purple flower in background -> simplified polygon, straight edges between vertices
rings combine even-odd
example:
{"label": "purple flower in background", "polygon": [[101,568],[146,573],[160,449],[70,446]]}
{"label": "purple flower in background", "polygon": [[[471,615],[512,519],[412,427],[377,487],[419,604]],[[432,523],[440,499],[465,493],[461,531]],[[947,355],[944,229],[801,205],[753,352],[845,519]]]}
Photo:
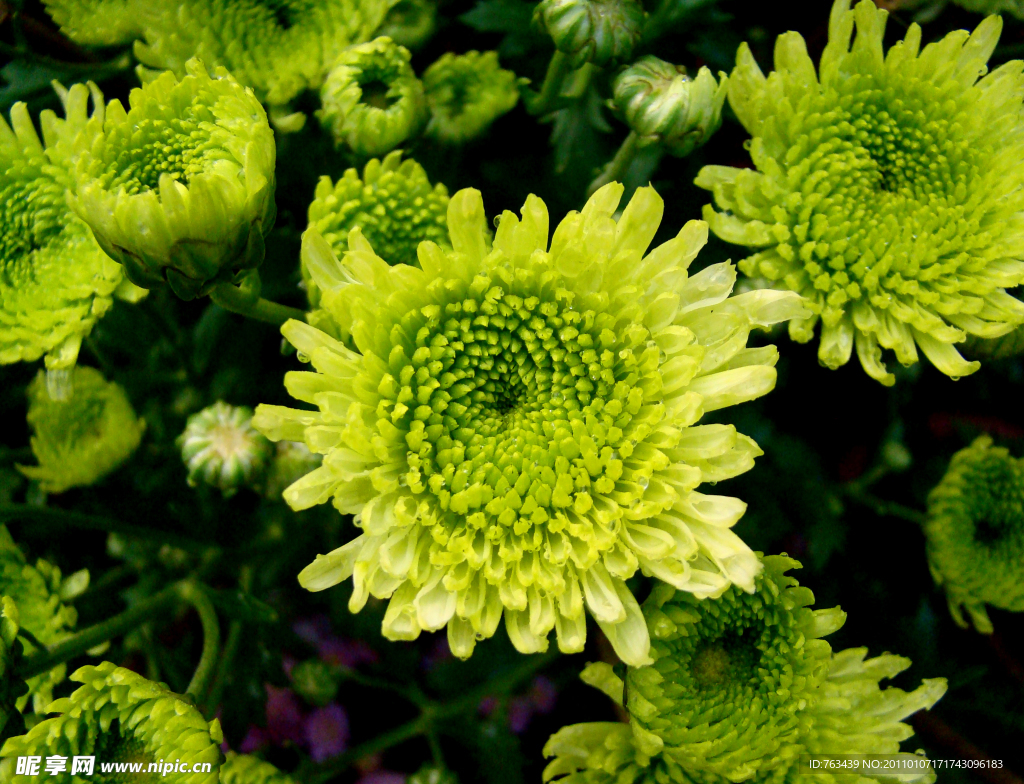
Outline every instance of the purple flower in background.
{"label": "purple flower in background", "polygon": [[305,731],[306,741],[311,758],[319,763],[338,755],[346,749],[349,733],[349,727],[347,715],[342,707],[333,703],[310,713],[305,722]]}
{"label": "purple flower in background", "polygon": [[303,716],[297,695],[290,688],[280,688],[265,684],[268,697],[266,705],[266,732],[269,740],[276,745],[283,745],[289,741],[300,745],[304,740]]}
{"label": "purple flower in background", "polygon": [[381,769],[370,772],[364,775],[358,780],[357,784],[405,784],[407,778],[406,774]]}
{"label": "purple flower in background", "polygon": [[365,642],[346,640],[334,634],[329,619],[325,614],[297,620],[292,628],[296,635],[316,648],[319,656],[323,661],[352,669],[363,663],[372,664],[378,661],[377,655]]}
{"label": "purple flower in background", "polygon": [[554,708],[557,697],[557,690],[550,679],[542,675],[534,678],[529,695],[536,712],[543,715],[551,712]]}
{"label": "purple flower in background", "polygon": [[[509,727],[513,733],[520,734],[526,730],[530,721],[534,715],[541,715],[549,713],[554,707],[557,697],[557,691],[553,683],[547,678],[543,676],[537,676],[533,681],[530,689],[526,694],[511,698],[507,704],[507,715]],[[498,699],[492,696],[487,696],[482,699],[478,707],[479,713],[484,716],[489,716],[499,707],[500,703]]]}

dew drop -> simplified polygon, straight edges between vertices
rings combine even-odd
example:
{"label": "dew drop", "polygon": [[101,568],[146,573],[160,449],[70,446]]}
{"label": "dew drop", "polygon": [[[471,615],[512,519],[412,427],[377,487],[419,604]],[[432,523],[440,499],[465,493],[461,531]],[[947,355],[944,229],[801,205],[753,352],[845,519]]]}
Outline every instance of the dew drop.
{"label": "dew drop", "polygon": [[645,476],[640,476],[637,480],[637,484],[643,489],[647,489],[649,485],[649,478]]}

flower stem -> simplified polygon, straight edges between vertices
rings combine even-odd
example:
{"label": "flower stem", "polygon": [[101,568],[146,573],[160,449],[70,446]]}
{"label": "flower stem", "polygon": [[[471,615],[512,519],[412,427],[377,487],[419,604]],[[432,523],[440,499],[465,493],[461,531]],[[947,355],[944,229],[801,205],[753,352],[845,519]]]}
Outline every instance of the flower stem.
{"label": "flower stem", "polygon": [[175,583],[114,617],[83,630],[46,650],[25,659],[17,669],[18,676],[27,679],[48,671],[54,667],[85,653],[90,649],[115,637],[125,634],[150,619],[164,612],[180,599],[182,583]]}
{"label": "flower stem", "polygon": [[852,499],[869,508],[877,515],[883,517],[896,517],[922,526],[926,520],[926,515],[921,511],[879,498],[863,489],[858,484],[850,484],[843,488],[845,495]]}
{"label": "flower stem", "polygon": [[552,57],[547,69],[544,81],[539,92],[528,91],[524,96],[524,104],[531,115],[537,116],[546,114],[553,110],[565,78],[572,69],[569,59],[564,53],[556,50]]}
{"label": "flower stem", "polygon": [[203,646],[200,660],[186,691],[199,702],[204,694],[215,671],[220,647],[220,630],[218,618],[212,603],[201,586],[193,582],[187,582],[181,586],[180,595],[194,607],[199,615],[203,631]]}
{"label": "flower stem", "polygon": [[588,187],[587,192],[588,197],[601,187],[613,181],[621,181],[623,175],[636,156],[638,149],[638,137],[636,133],[631,131],[624,141],[615,155],[592,182]]}
{"label": "flower stem", "polygon": [[210,299],[225,310],[264,322],[280,325],[291,319],[305,321],[305,315],[303,311],[276,303],[260,298],[254,300],[249,297],[237,287],[227,282],[219,282],[210,293]]}

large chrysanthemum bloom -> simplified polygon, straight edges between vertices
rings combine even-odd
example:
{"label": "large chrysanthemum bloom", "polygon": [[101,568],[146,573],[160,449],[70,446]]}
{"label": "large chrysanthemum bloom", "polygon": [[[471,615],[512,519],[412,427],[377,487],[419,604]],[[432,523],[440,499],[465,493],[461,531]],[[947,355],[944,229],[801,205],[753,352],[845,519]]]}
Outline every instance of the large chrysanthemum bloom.
{"label": "large chrysanthemum bloom", "polygon": [[185,429],[176,441],[188,471],[188,483],[195,488],[200,482],[220,489],[225,497],[230,497],[241,487],[253,485],[262,479],[273,452],[273,445],[252,426],[253,409],[243,406],[231,406],[221,400],[189,417]]}
{"label": "large chrysanthemum bloom", "polygon": [[294,784],[293,779],[272,765],[253,756],[228,752],[225,761],[221,766],[219,784]]}
{"label": "large chrysanthemum bloom", "polygon": [[181,298],[190,299],[207,293],[217,281],[233,281],[262,262],[264,254],[263,238],[274,222],[275,142],[262,106],[252,93],[221,67],[210,75],[200,61],[191,60],[181,81],[166,72],[130,93],[130,109],[126,112],[118,100],[111,101],[103,112],[97,111],[75,141],[77,186],[69,197],[72,208],[92,229],[101,247],[123,266],[128,279],[145,289],[166,284]]}
{"label": "large chrysanthemum bloom", "polygon": [[[35,784],[36,776],[16,775],[14,764],[18,756],[66,757],[68,762],[65,772],[46,778],[54,784],[76,784],[84,779],[71,773],[73,756],[94,756],[97,762],[122,762],[141,763],[144,772],[152,763],[161,767],[148,774],[149,780],[177,784],[218,784],[222,756],[220,749],[223,737],[218,720],[208,722],[190,702],[159,684],[108,661],[99,665],[82,667],[70,676],[71,680],[84,684],[68,698],[59,699],[50,704],[47,712],[61,714],[38,723],[24,735],[9,739],[0,752],[0,771],[11,784]],[[130,780],[145,781],[144,774],[133,774]],[[98,769],[85,780],[96,780]]]}
{"label": "large chrysanthemum bloom", "polygon": [[[840,609],[812,610],[813,595],[785,572],[800,564],[784,556],[768,556],[752,596],[731,588],[721,597],[699,601],[666,585],[657,586],[643,608],[653,639],[654,665],[628,670],[625,685],[608,664],[591,664],[582,678],[628,708],[630,724],[592,723],[563,728],[549,740],[544,753],[555,758],[544,772],[545,783],[556,779],[567,784],[630,784],[634,782],[717,784],[740,781],[775,782],[794,781],[802,760],[810,755],[898,754],[900,743],[913,733],[902,720],[918,710],[931,707],[945,692],[945,679],[926,680],[911,694],[895,688],[879,689],[879,681],[906,669],[910,661],[888,654],[866,661],[864,648],[833,653],[822,637],[841,627],[846,617]],[[934,772],[925,768],[913,781],[934,781]],[[824,784],[844,777],[811,774],[812,779]]]}
{"label": "large chrysanthemum bloom", "polygon": [[745,348],[750,329],[807,313],[795,293],[764,291],[728,298],[736,276],[730,263],[715,264],[692,276],[686,270],[706,240],[706,224],[690,221],[673,240],[647,252],[663,213],[663,202],[652,188],[641,188],[615,221],[623,187],[611,182],[558,225],[549,243],[547,206],[530,195],[520,217],[505,211],[492,244],[480,194],[470,188],[454,195],[447,211],[451,251],[427,241],[419,246],[420,267],[387,265],[355,229],[349,235],[350,250],[340,263],[315,230],[305,233],[307,264],[335,321],[351,336],[356,351],[307,324],[290,321],[281,330],[316,370],[285,377],[291,395],[318,408],[312,411],[261,405],[253,423],[272,439],[302,440],[324,455],[324,465],[287,489],[285,499],[295,510],[332,500],[340,512],[353,514],[364,534],[303,570],[299,581],[310,590],[323,590],[353,576],[352,611],[358,611],[370,595],[391,599],[382,630],[389,639],[408,639],[446,626],[454,655],[468,658],[477,640],[492,636],[503,614],[510,639],[521,652],[545,651],[553,626],[563,652],[583,649],[586,606],[625,662],[646,663],[650,641],[638,605],[625,583],[638,569],[700,596],[717,595],[734,583],[750,591],[760,562],[730,529],[746,508],[740,500],[696,492],[696,487],[747,471],[761,450],[730,425],[696,425],[703,414],[761,396],[775,386],[775,347]]}
{"label": "large chrysanthemum bloom", "polygon": [[[83,570],[64,578],[58,568],[41,559],[34,566],[29,563],[4,526],[0,525],[0,594],[9,597],[18,605],[19,625],[43,645],[49,646],[57,643],[69,636],[77,621],[77,610],[64,604],[85,590],[89,577],[88,572]],[[62,664],[28,680],[29,692],[19,698],[18,709],[24,708],[31,696],[35,712],[41,713],[52,699],[52,689],[66,677],[66,666]],[[25,642],[25,654],[36,652],[34,644]]]}
{"label": "large chrysanthemum bloom", "polygon": [[41,489],[48,493],[61,493],[73,487],[92,485],[120,466],[140,444],[145,422],[137,417],[123,389],[116,383],[106,381],[98,370],[87,367],[75,367],[71,376],[72,394],[68,400],[54,400],[48,391],[45,376],[41,371],[28,387],[29,406],[27,419],[32,429],[31,447],[39,466],[16,466],[22,474],[40,483]]}
{"label": "large chrysanthemum bloom", "polygon": [[[361,178],[357,169],[350,167],[334,185],[328,176],[321,177],[308,210],[308,222],[330,245],[334,253],[340,257],[347,250],[349,232],[357,226],[379,255],[391,264],[418,264],[416,253],[419,242],[427,240],[443,244],[447,240],[446,218],[449,196],[446,188],[441,182],[432,186],[422,166],[412,159],[402,160],[402,153],[396,149],[382,160],[372,159],[365,166]],[[330,316],[320,309],[320,291],[310,273],[303,253],[301,270],[311,308],[310,323],[334,334],[323,322],[331,322]]]}
{"label": "large chrysanthemum bloom", "polygon": [[347,50],[335,61],[321,89],[322,109],[317,111],[317,117],[333,136],[337,144],[346,146],[358,155],[373,156],[383,155],[419,133],[427,119],[428,112],[422,84],[410,65],[411,53],[387,37],[382,35],[372,41]]}
{"label": "large chrysanthemum bloom", "polygon": [[822,364],[835,369],[848,361],[854,348],[866,373],[887,385],[895,382],[882,361],[882,348],[891,349],[904,366],[917,362],[919,349],[940,372],[955,378],[974,372],[980,363],[964,361],[954,345],[969,336],[998,337],[1024,321],[1024,305],[1004,290],[1024,282],[1024,190],[1016,162],[1024,155],[1022,62],[1013,60],[981,79],[1002,27],[999,17],[988,18],[971,34],[959,30],[920,50],[921,28],[912,24],[905,39],[883,53],[886,13],[867,0],[849,11],[849,0],[836,0],[831,13],[829,39],[817,74],[798,33],[780,35],[775,48],[775,71],[765,78],[745,44],[729,81],[729,102],[753,138],[749,150],[757,171],[710,165],[700,172],[696,184],[713,191],[719,210],[704,207],[711,229],[724,240],[758,249],[738,266],[746,274],[805,295],[815,314],[790,323],[790,335],[799,342],[811,341],[818,320],[822,325],[818,356]]}
{"label": "large chrysanthemum bloom", "polygon": [[[65,106],[66,119],[60,119],[48,109],[39,116],[44,138],[41,142],[24,103],[13,105],[10,125],[0,116],[0,292],[0,364],[36,360],[44,356],[49,370],[65,371],[75,364],[83,337],[87,336],[98,319],[110,308],[114,294],[135,301],[143,292],[125,281],[120,267],[100,249],[88,227],[69,210],[64,196],[71,183],[68,140],[84,128],[88,121],[89,90],[82,84],[68,90],[58,89]],[[98,113],[102,114],[102,104],[96,93]]]}
{"label": "large chrysanthemum bloom", "polygon": [[68,37],[77,42],[85,45],[112,46],[130,42],[142,34],[141,20],[137,12],[137,0],[43,0],[43,4],[54,21]]}
{"label": "large chrysanthemum bloom", "polygon": [[951,615],[959,626],[968,626],[960,608],[965,608],[976,630],[989,635],[993,630],[985,605],[1018,612],[1024,611],[1024,461],[1016,459],[1004,448],[994,447],[989,436],[980,436],[973,444],[954,455],[945,476],[929,495],[927,520],[924,525],[929,566],[936,583],[945,590]]}
{"label": "large chrysanthemum bloom", "polygon": [[423,75],[423,84],[431,115],[424,134],[445,143],[460,144],[483,135],[497,118],[514,108],[519,98],[517,79],[514,73],[500,67],[496,50],[486,52],[470,51],[463,54],[445,53],[426,69]]}

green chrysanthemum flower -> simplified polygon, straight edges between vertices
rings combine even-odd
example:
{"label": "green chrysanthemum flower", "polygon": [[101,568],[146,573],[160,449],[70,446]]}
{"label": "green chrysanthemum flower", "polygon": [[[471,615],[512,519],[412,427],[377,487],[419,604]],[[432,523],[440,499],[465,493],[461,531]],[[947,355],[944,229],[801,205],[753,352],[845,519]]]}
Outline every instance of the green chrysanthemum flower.
{"label": "green chrysanthemum flower", "polygon": [[243,406],[236,407],[219,401],[189,417],[186,427],[177,442],[188,471],[188,483],[194,487],[200,482],[220,489],[225,496],[232,496],[240,487],[251,486],[262,478],[273,452],[273,445],[252,426],[253,410]]}
{"label": "green chrysanthemum flower", "polygon": [[31,446],[39,466],[17,466],[24,475],[40,483],[41,488],[48,493],[61,493],[73,487],[94,484],[121,465],[138,448],[145,426],[144,420],[137,418],[123,389],[115,383],[106,381],[96,369],[76,366],[71,377],[73,392],[68,400],[54,400],[48,391],[45,374],[40,372],[28,387],[29,407],[27,419],[33,430]]}
{"label": "green chrysanthemum flower", "polygon": [[66,91],[59,87],[67,119],[59,119],[49,110],[40,113],[44,141],[40,141],[24,103],[13,105],[10,126],[0,117],[0,309],[0,364],[35,360],[45,355],[47,368],[64,371],[75,364],[82,339],[89,334],[96,321],[111,307],[113,294],[134,301],[143,293],[124,280],[120,267],[100,249],[88,227],[69,210],[64,196],[71,183],[68,140],[86,127],[88,116],[89,89],[79,84]]}
{"label": "green chrysanthemum flower", "polygon": [[[9,597],[18,605],[19,625],[43,645],[49,646],[57,643],[69,636],[77,621],[77,610],[62,603],[82,593],[88,585],[89,573],[84,570],[63,578],[59,569],[40,558],[33,567],[29,563],[4,526],[0,525],[0,594]],[[52,689],[66,677],[66,666],[61,664],[47,672],[29,679],[29,691],[18,700],[18,708],[23,709],[31,696],[35,713],[42,713],[52,699]],[[37,650],[31,643],[25,643],[25,654],[31,654]]]}
{"label": "green chrysanthemum flower", "polygon": [[520,97],[515,73],[500,68],[497,51],[483,52],[471,51],[461,55],[446,52],[423,73],[423,84],[431,115],[425,134],[443,142],[457,144],[482,136],[496,119],[514,108]]}
{"label": "green chrysanthemum flower", "polygon": [[437,4],[431,0],[399,0],[388,12],[376,34],[391,38],[396,43],[411,49],[416,49],[427,41],[433,33],[436,26]]}
{"label": "green chrysanthemum flower", "polygon": [[671,155],[683,157],[702,145],[719,129],[729,81],[723,72],[717,82],[708,68],[702,66],[695,79],[688,78],[684,67],[671,64],[652,55],[647,55],[626,68],[615,79],[613,85],[614,101],[631,130],[637,134],[641,146],[660,142]]}
{"label": "green chrysanthemum flower", "polygon": [[19,614],[15,603],[9,596],[0,596],[0,740],[5,738],[15,724],[23,731],[23,722],[19,722],[21,717],[17,705],[18,698],[26,692],[26,683],[14,674],[14,669],[20,656],[21,643],[17,639],[19,628]]}
{"label": "green chrysanthemum flower", "polygon": [[557,50],[568,56],[573,67],[580,67],[587,63],[602,66],[628,61],[641,38],[646,15],[642,5],[636,0],[541,0],[534,12],[534,21],[550,35]]}
{"label": "green chrysanthemum flower", "polygon": [[253,756],[228,752],[225,760],[220,769],[219,784],[294,784],[293,779],[272,765]]}
{"label": "green chrysanthemum flower", "polygon": [[419,133],[427,119],[427,107],[422,84],[410,66],[410,52],[384,35],[370,42],[350,48],[336,60],[321,89],[322,109],[316,113],[320,121],[330,132],[338,145],[345,145],[359,155],[372,156],[383,155]]}
{"label": "green chrysanthemum flower", "polygon": [[967,626],[960,607],[966,609],[975,629],[989,635],[993,629],[985,605],[1013,611],[1024,611],[1024,461],[1013,458],[1006,449],[992,446],[991,437],[981,435],[973,444],[954,455],[945,476],[929,495],[927,520],[924,527],[929,565],[935,581],[945,590],[951,614],[958,625]]}
{"label": "green chrysanthemum flower", "polygon": [[806,313],[795,294],[768,290],[728,298],[736,277],[731,263],[716,264],[690,277],[686,270],[706,240],[706,224],[690,221],[674,239],[646,253],[663,215],[663,202],[652,188],[641,188],[615,221],[623,187],[612,182],[560,223],[548,244],[548,212],[542,200],[530,195],[519,217],[505,211],[492,245],[479,192],[467,189],[453,196],[447,216],[452,251],[426,241],[419,246],[420,267],[387,265],[355,229],[349,234],[349,251],[340,263],[315,229],[305,233],[307,264],[335,321],[351,336],[356,351],[307,324],[290,321],[281,330],[317,372],[288,374],[285,382],[292,396],[318,407],[315,411],[260,405],[253,424],[273,439],[305,440],[325,463],[285,491],[285,499],[295,510],[332,500],[339,512],[355,514],[364,534],[303,570],[299,582],[318,591],[354,576],[351,611],[359,611],[369,595],[391,599],[382,630],[389,639],[407,639],[447,626],[451,650],[468,658],[477,640],[492,636],[503,614],[512,643],[522,652],[544,651],[553,626],[563,652],[583,649],[586,605],[625,662],[647,662],[649,639],[638,605],[624,582],[639,569],[700,596],[717,595],[734,582],[750,591],[760,563],[730,529],[746,508],[738,499],[697,493],[694,488],[748,471],[760,449],[730,425],[695,426],[702,414],[761,396],[775,386],[775,347],[745,348],[750,329]]}
{"label": "green chrysanthemum flower", "polygon": [[76,42],[88,45],[111,46],[131,42],[142,34],[142,30],[135,0],[43,0],[44,5],[56,24],[60,26],[63,33]]}
{"label": "green chrysanthemum flower", "polygon": [[[798,774],[801,758],[809,755],[898,754],[900,742],[913,733],[902,719],[935,703],[945,691],[945,679],[926,680],[913,692],[879,688],[879,681],[905,669],[910,661],[888,654],[865,661],[865,649],[853,649],[834,654],[822,637],[841,627],[846,617],[840,609],[812,610],[813,595],[785,572],[800,564],[784,556],[769,556],[752,595],[731,588],[719,598],[701,600],[659,584],[643,607],[651,635],[654,665],[628,670],[625,685],[607,664],[589,665],[582,678],[628,708],[631,724],[593,723],[563,728],[548,741],[544,754],[556,757],[545,771],[544,782],[556,779],[567,784],[628,784],[635,782],[694,784],[725,784],[729,782],[795,782],[807,775],[823,784],[844,779],[828,775]],[[915,781],[934,781],[934,772],[924,769]]]}
{"label": "green chrysanthemum flower", "polygon": [[117,99],[110,102],[103,113],[97,110],[75,142],[77,188],[69,198],[74,211],[91,226],[101,247],[124,266],[125,273],[136,284],[147,289],[167,283],[178,296],[187,299],[203,295],[219,280],[231,281],[262,263],[264,252],[263,238],[274,222],[275,144],[264,110],[254,96],[221,67],[211,77],[200,62],[193,60],[186,67],[187,75],[180,80],[166,72],[131,93],[128,113]]}
{"label": "green chrysanthemum flower", "polygon": [[[218,720],[207,722],[190,702],[161,685],[108,661],[96,666],[84,666],[71,675],[71,680],[84,684],[69,697],[57,700],[49,706],[48,712],[61,714],[36,725],[25,735],[9,739],[0,752],[0,771],[11,784],[35,784],[36,777],[15,774],[14,762],[18,756],[62,756],[68,759],[67,770],[45,779],[54,784],[79,784],[84,781],[111,784],[133,781],[139,784],[217,784],[222,760],[219,744],[224,741]],[[172,765],[175,769],[164,772],[102,774],[99,769],[99,762],[141,762],[145,772],[151,763]],[[95,774],[86,778],[70,774],[73,756],[96,756]]]}
{"label": "green chrysanthemum flower", "polygon": [[259,99],[273,105],[286,104],[305,89],[318,89],[332,63],[347,47],[368,40],[384,19],[394,0],[186,0],[179,2],[152,0],[45,0],[48,9],[65,34],[79,43],[111,45],[137,39],[134,52],[140,61],[151,68],[171,70],[181,78],[189,73],[188,61],[195,57],[214,67],[226,67],[238,81],[254,90]]}
{"label": "green chrysanthemum flower", "polygon": [[[351,167],[334,185],[328,176],[321,177],[308,210],[308,222],[330,245],[336,255],[341,256],[347,248],[349,231],[358,227],[380,256],[392,264],[417,265],[416,249],[421,241],[428,240],[438,243],[446,242],[446,214],[449,200],[448,191],[442,183],[431,186],[423,167],[412,159],[402,161],[402,152],[395,150],[382,160],[372,159],[367,163],[360,178],[359,171]],[[320,291],[310,274],[303,253],[301,269],[311,308],[310,323],[338,336],[321,322],[331,322],[330,316],[320,309]]]}
{"label": "green chrysanthemum flower", "polygon": [[704,214],[714,232],[727,241],[759,249],[739,264],[741,271],[806,295],[815,314],[790,324],[790,335],[801,343],[811,339],[818,319],[823,322],[818,357],[830,369],[846,364],[854,347],[867,374],[887,385],[895,382],[881,360],[882,348],[891,349],[904,366],[918,361],[918,347],[940,371],[954,378],[974,372],[980,363],[964,361],[954,346],[969,334],[997,338],[1024,321],[1024,305],[1004,291],[1024,281],[1024,189],[1016,162],[1024,155],[1024,122],[1020,121],[1024,63],[1014,60],[981,79],[1002,27],[998,16],[984,20],[972,34],[959,30],[920,50],[921,28],[912,24],[905,38],[883,55],[882,44],[886,13],[867,0],[850,12],[848,0],[836,0],[831,13],[829,40],[817,74],[798,33],[780,35],[775,50],[776,70],[766,79],[744,44],[729,82],[729,102],[753,138],[749,149],[757,171],[718,166],[704,167],[696,184],[713,191],[721,213],[706,205]]}

